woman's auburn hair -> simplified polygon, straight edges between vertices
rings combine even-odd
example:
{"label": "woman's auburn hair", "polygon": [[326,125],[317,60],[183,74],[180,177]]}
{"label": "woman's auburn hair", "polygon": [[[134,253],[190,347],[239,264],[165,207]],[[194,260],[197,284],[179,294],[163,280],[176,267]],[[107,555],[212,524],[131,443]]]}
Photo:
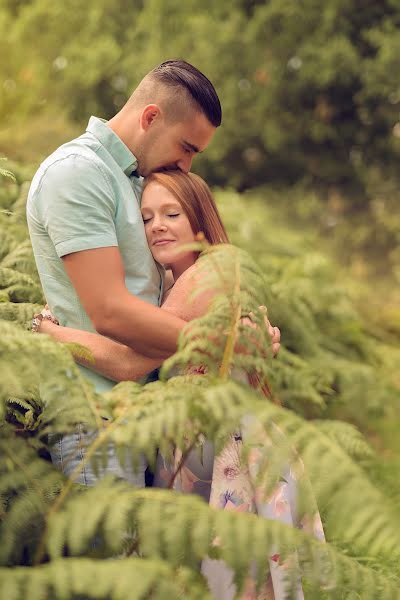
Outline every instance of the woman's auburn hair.
{"label": "woman's auburn hair", "polygon": [[210,244],[229,243],[228,237],[220,216],[210,189],[204,180],[200,177],[192,173],[186,173],[179,171],[152,172],[145,180],[143,189],[152,182],[158,183],[167,189],[177,199],[188,218],[191,227],[194,234],[203,233],[205,238]]}

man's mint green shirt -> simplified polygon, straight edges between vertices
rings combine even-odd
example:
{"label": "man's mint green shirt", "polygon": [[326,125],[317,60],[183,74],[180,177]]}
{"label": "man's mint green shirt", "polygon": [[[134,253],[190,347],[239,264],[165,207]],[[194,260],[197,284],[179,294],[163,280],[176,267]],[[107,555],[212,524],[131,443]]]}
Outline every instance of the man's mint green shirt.
{"label": "man's mint green shirt", "polygon": [[[129,176],[137,169],[137,160],[120,138],[110,129],[105,121],[91,116],[86,132],[78,138],[61,146],[42,163],[32,181],[27,203],[27,217],[30,235],[38,271],[47,302],[62,325],[93,332],[94,328],[79,299],[64,269],[62,257],[73,252],[104,247],[119,246],[125,269],[125,280],[127,288],[132,294],[154,305],[159,305],[162,293],[162,274],[153,259],[147,244],[140,209],[142,178]],[[82,367],[83,372],[95,385],[97,392],[106,391],[114,385],[112,381]]]}

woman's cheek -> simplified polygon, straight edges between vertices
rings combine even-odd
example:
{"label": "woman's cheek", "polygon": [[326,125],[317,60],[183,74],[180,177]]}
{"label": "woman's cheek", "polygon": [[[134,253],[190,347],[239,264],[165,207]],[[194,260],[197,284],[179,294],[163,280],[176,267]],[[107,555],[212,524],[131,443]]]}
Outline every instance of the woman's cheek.
{"label": "woman's cheek", "polygon": [[151,234],[150,227],[147,225],[144,226],[145,230],[145,233],[147,242],[150,247],[150,236]]}

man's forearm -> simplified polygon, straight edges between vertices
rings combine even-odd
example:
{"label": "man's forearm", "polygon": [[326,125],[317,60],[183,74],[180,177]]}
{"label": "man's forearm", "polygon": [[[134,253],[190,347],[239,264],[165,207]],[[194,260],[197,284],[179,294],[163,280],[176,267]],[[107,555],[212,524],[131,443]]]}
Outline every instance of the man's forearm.
{"label": "man's forearm", "polygon": [[93,321],[96,329],[100,334],[110,337],[133,348],[142,354],[151,358],[165,359],[176,351],[179,334],[186,322],[168,311],[158,308],[127,293],[105,303],[101,312]]}

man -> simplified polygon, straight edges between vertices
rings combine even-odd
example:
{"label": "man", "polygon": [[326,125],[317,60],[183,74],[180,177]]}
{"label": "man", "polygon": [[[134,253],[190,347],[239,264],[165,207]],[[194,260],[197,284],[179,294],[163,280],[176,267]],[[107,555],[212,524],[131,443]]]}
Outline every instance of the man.
{"label": "man", "polygon": [[[161,169],[178,169],[189,172],[194,155],[206,149],[221,121],[221,106],[213,85],[199,70],[184,61],[166,61],[145,76],[121,111],[108,122],[92,117],[85,134],[59,148],[41,165],[32,182],[27,205],[27,217],[32,244],[41,281],[48,304],[63,325],[89,331],[96,331],[132,347],[146,356],[164,359],[175,351],[179,333],[185,322],[158,307],[162,294],[162,274],[154,262],[146,242],[140,209],[141,177]],[[138,485],[143,485],[143,473],[126,475],[110,448],[108,469]],[[111,389],[113,382],[87,369],[80,367],[99,393]],[[77,440],[67,436],[58,441],[56,462],[63,463],[63,456],[72,452]],[[79,480],[89,485],[97,481],[94,473],[86,465]],[[85,435],[79,430],[79,440],[83,445]],[[65,471],[71,473],[73,465],[72,461]]]}

